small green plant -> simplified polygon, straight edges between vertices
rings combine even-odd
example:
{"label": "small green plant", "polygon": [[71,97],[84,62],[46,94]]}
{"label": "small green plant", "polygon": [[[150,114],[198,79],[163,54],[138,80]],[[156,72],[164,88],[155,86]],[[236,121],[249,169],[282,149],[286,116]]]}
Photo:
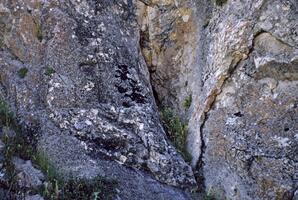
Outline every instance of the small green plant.
{"label": "small green plant", "polygon": [[43,172],[47,178],[47,179],[52,180],[56,179],[56,177],[58,177],[57,171],[56,170],[50,162],[48,158],[45,153],[42,152],[38,152],[38,153],[33,154],[32,158],[31,158],[34,165],[42,171],[44,171]]}
{"label": "small green plant", "polygon": [[204,194],[203,195],[203,200],[215,200],[220,199],[213,188],[209,188],[207,192]]}
{"label": "small green plant", "polygon": [[168,136],[173,143],[176,148],[181,154],[184,158],[187,161],[191,161],[191,157],[189,153],[186,150],[187,127],[187,125],[181,121],[179,117],[176,115],[174,111],[168,108],[166,108],[160,112],[160,116],[163,124]]}
{"label": "small green plant", "polygon": [[43,38],[42,29],[41,24],[40,23],[36,23],[36,35],[37,39],[41,42]]}
{"label": "small green plant", "polygon": [[203,196],[203,200],[215,200],[215,199],[212,195],[208,194],[206,194]]}
{"label": "small green plant", "polygon": [[228,0],[215,0],[215,4],[218,6],[222,6],[226,3],[227,3]]}
{"label": "small green plant", "polygon": [[192,100],[192,95],[190,95],[184,99],[183,103],[183,107],[186,109],[187,109],[191,106]]}
{"label": "small green plant", "polygon": [[13,114],[8,107],[5,101],[0,97],[0,124],[2,124],[6,126],[11,126],[9,125],[14,124],[14,116]]}
{"label": "small green plant", "polygon": [[56,72],[53,68],[49,67],[48,67],[45,69],[45,73],[43,73],[47,76],[50,76]]}
{"label": "small green plant", "polygon": [[28,69],[24,67],[24,68],[19,69],[18,72],[18,76],[21,78],[25,78],[28,72]]}
{"label": "small green plant", "polygon": [[113,199],[115,192],[116,194],[115,188],[117,184],[115,181],[111,180],[104,179],[98,176],[91,180],[87,179],[80,178],[74,178],[64,181],[61,179],[57,179],[47,180],[40,193],[42,193],[43,197],[48,200],[67,200],[71,199],[90,200],[108,200]]}

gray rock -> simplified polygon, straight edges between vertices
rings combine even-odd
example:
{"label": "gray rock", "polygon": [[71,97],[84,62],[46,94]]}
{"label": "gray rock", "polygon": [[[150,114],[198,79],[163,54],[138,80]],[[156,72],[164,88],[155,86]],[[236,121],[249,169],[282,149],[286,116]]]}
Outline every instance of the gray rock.
{"label": "gray rock", "polygon": [[[0,4],[0,90],[23,127],[31,138],[39,151],[44,153],[65,179],[71,176],[92,178],[98,176],[115,179],[119,183],[115,199],[191,199],[183,190],[195,189],[197,184],[191,167],[186,163],[169,142],[161,125],[155,100],[161,106],[173,108],[183,120],[188,122],[188,150],[193,157],[192,166],[197,175],[198,185],[222,199],[295,199],[297,195],[297,145],[297,97],[298,66],[297,0],[257,0],[251,1],[229,0],[224,3],[208,0],[142,1],[82,0],[51,1],[45,0],[24,1],[18,0],[14,1],[2,0]],[[189,108],[182,107],[183,103],[188,96],[193,96]]]}
{"label": "gray rock", "polygon": [[[216,5],[216,1],[195,1],[160,2],[155,5],[139,5],[140,20],[143,36],[141,43],[144,56],[151,73],[151,81],[159,101],[162,106],[174,108],[177,113],[188,122],[188,149],[193,157],[192,165],[198,170],[199,178],[207,191],[211,191],[221,199],[292,199],[297,188],[297,181],[294,177],[298,169],[297,162],[297,142],[296,138],[297,128],[297,56],[298,40],[297,33],[298,27],[297,2],[289,0],[281,1],[266,1],[262,0],[252,1],[228,1],[221,5]],[[190,108],[186,109],[182,107],[183,101],[188,94],[192,94],[192,102]],[[191,13],[189,20],[184,16],[186,12]],[[189,25],[181,24],[183,17]]]}
{"label": "gray rock", "polygon": [[1,139],[0,142],[0,152],[2,153],[5,147],[5,145],[2,141]]}
{"label": "gray rock", "polygon": [[20,188],[36,189],[37,188],[43,184],[44,177],[43,173],[39,170],[33,167],[31,161],[29,160],[26,161],[21,159],[17,157],[14,157],[12,161],[14,165],[17,175],[17,181]]}
{"label": "gray rock", "polygon": [[39,195],[29,195],[31,196],[27,196],[26,195],[25,200],[44,200],[44,198]]}
{"label": "gray rock", "polygon": [[[151,192],[153,198],[161,197],[167,199],[177,196],[185,196],[183,189],[191,190],[197,186],[191,167],[186,163],[169,142],[159,120],[157,108],[151,89],[148,70],[139,49],[139,28],[135,18],[131,13],[133,9],[124,1],[95,1],[89,0],[75,1],[71,0],[67,1],[16,1],[14,5],[5,0],[0,3],[0,20],[5,21],[0,35],[4,35],[0,55],[1,91],[6,91],[4,95],[23,127],[38,136],[36,143],[38,150],[43,152],[57,169],[67,177],[72,173],[91,178],[98,175],[109,178],[109,173],[113,173],[115,180],[121,183],[121,199],[140,199]],[[125,181],[124,172],[126,168],[131,168],[130,182],[135,182],[135,188],[131,188]],[[21,69],[28,69],[27,74],[20,75]],[[179,190],[168,186],[171,185],[183,190]],[[102,165],[93,165],[99,161]],[[151,180],[155,184],[148,184]],[[113,164],[113,168],[108,167]]]}

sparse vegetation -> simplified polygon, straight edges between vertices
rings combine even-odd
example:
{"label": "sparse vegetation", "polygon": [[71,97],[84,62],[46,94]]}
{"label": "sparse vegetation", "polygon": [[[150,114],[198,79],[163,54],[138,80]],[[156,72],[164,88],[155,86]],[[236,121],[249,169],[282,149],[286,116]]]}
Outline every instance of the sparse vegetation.
{"label": "sparse vegetation", "polygon": [[107,200],[112,198],[115,193],[114,189],[115,189],[116,182],[111,180],[107,180],[100,177],[97,177],[91,180],[83,179],[71,178],[67,180],[63,180],[59,175],[44,153],[40,153],[33,156],[33,161],[37,168],[43,171],[46,177],[45,183],[39,192],[45,199],[52,200],[64,200],[73,199],[88,200],[92,199],[97,200]]}
{"label": "sparse vegetation", "polygon": [[228,0],[215,0],[215,4],[218,6],[222,6],[226,3],[227,3]]}
{"label": "sparse vegetation", "polygon": [[8,107],[5,101],[0,97],[0,123],[7,126],[10,126],[10,124],[14,123],[14,118],[13,114]]}
{"label": "sparse vegetation", "polygon": [[24,191],[23,188],[19,188],[16,177],[16,171],[11,159],[16,156],[26,160],[31,160],[34,166],[39,169],[44,173],[46,179],[43,186],[36,191],[31,189],[30,193],[36,194],[37,193],[41,194],[46,200],[67,200],[71,199],[90,200],[107,200],[112,199],[116,192],[115,190],[116,182],[112,180],[106,180],[101,177],[97,177],[91,180],[87,179],[81,179],[73,178],[66,180],[62,179],[47,157],[45,153],[37,152],[33,144],[34,138],[26,137],[26,134],[21,134],[21,129],[14,120],[14,115],[9,109],[6,103],[0,98],[0,123],[6,126],[15,132],[14,136],[6,134],[4,129],[1,139],[5,144],[3,166],[5,170],[8,181],[6,184],[7,190],[8,188],[7,198],[11,199],[15,199],[14,193],[22,194],[29,191]]}
{"label": "sparse vegetation", "polygon": [[28,69],[24,67],[25,68],[20,68],[22,69],[18,70],[18,76],[21,78],[25,78],[28,72]]}
{"label": "sparse vegetation", "polygon": [[45,70],[45,73],[44,74],[48,76],[50,76],[56,72],[53,68],[49,67],[48,66]]}
{"label": "sparse vegetation", "polygon": [[83,179],[71,179],[65,182],[60,182],[56,180],[54,182],[50,182],[47,186],[46,192],[43,196],[47,199],[52,200],[67,200],[71,199],[90,200],[108,200],[112,199],[115,193],[114,189],[117,183],[114,181],[108,181],[99,177],[97,177],[91,180]]}
{"label": "sparse vegetation", "polygon": [[205,194],[203,197],[203,200],[217,200],[214,198],[215,197],[209,194]]}
{"label": "sparse vegetation", "polygon": [[186,150],[187,127],[187,125],[180,120],[180,119],[174,111],[168,108],[166,108],[160,112],[161,119],[169,138],[173,143],[176,148],[181,154],[184,158],[187,161],[191,161],[191,157],[189,153]]}
{"label": "sparse vegetation", "polygon": [[210,188],[209,189],[203,196],[203,200],[215,200],[219,199],[217,196],[215,191],[213,190],[215,189]]}
{"label": "sparse vegetation", "polygon": [[37,39],[41,42],[43,38],[42,29],[41,24],[40,23],[36,23],[36,35]]}
{"label": "sparse vegetation", "polygon": [[191,106],[192,100],[192,95],[190,95],[186,97],[183,102],[183,106],[186,110],[187,109]]}

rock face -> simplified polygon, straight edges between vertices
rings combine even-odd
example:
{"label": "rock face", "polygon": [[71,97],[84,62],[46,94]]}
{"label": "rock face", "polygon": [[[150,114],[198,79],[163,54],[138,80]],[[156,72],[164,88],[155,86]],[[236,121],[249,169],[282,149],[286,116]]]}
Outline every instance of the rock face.
{"label": "rock face", "polygon": [[138,19],[141,30],[141,37],[140,43],[144,57],[148,67],[150,74],[152,86],[157,98],[158,103],[169,106],[176,109],[180,114],[185,114],[185,109],[181,106],[185,98],[192,95],[190,88],[193,82],[191,78],[193,70],[192,68],[195,64],[196,52],[198,45],[198,39],[197,34],[198,24],[196,20],[196,5],[193,1],[177,0],[175,1],[151,1],[151,4],[146,4],[138,2]]}
{"label": "rock face", "polygon": [[[212,107],[206,111],[202,126],[201,131],[205,144],[205,149],[201,153],[206,187],[213,188],[224,196],[234,199],[294,199],[297,188],[297,174],[298,170],[297,155],[298,150],[297,129],[298,112],[297,105],[298,93],[297,80],[298,64],[297,60],[298,50],[297,36],[298,24],[297,2],[291,1],[256,1],[241,5],[236,2],[230,2],[222,9],[221,13],[226,13],[227,17],[214,18],[210,25],[218,24],[223,28],[217,32],[213,32],[211,36],[210,57],[207,61],[207,66],[213,67],[215,84],[214,93],[207,98],[214,98]],[[238,13],[244,13],[241,19],[237,18]],[[233,14],[234,9],[237,13]]]}
{"label": "rock face", "polygon": [[[161,3],[156,9],[160,10],[161,17],[150,17],[157,12],[149,12],[147,24],[161,29],[159,37],[154,37],[155,30],[149,31],[149,43],[152,47],[158,41],[170,38],[163,46],[165,50],[159,55],[160,61],[156,61],[156,70],[152,72],[152,83],[162,105],[171,106],[181,114],[181,100],[186,97],[186,92],[192,94],[192,105],[184,115],[189,121],[189,126],[188,148],[193,157],[193,165],[200,173],[207,191],[211,191],[220,198],[237,199],[297,199],[297,174],[298,170],[297,157],[297,116],[297,74],[298,70],[297,55],[298,6],[296,1],[228,1],[224,3],[206,1],[199,1],[196,6],[192,6],[189,22],[193,22],[191,34],[197,37],[189,36],[188,29],[178,25],[179,20],[183,22],[183,15],[177,14],[175,20],[170,21],[166,17],[178,12],[178,8],[160,9],[166,6]],[[186,5],[195,5],[190,1],[172,1],[182,7]],[[192,47],[194,57],[182,53],[189,47]],[[171,35],[179,31],[183,33],[178,39],[171,39]],[[167,52],[173,52],[170,58],[179,58],[174,62],[168,59]],[[187,37],[187,41],[180,47],[177,41],[182,41]],[[148,50],[145,44],[145,59]],[[172,95],[164,95],[166,90]],[[189,85],[184,83],[187,78]]]}
{"label": "rock face", "polygon": [[[9,104],[23,128],[31,131],[35,135],[37,150],[45,154],[64,177],[71,176],[89,178],[100,176],[118,181],[116,199],[191,199],[190,195],[185,192],[196,188],[196,184],[220,199],[298,199],[298,193],[298,101],[298,5],[296,0],[213,0],[50,0],[0,0],[0,94]],[[192,156],[192,169],[182,158],[168,140],[160,122],[156,104],[161,107],[171,107],[188,125],[187,149]]]}
{"label": "rock face", "polygon": [[45,153],[53,165],[65,176],[72,175],[91,178],[97,175],[114,179],[119,182],[119,198],[126,199],[170,199],[175,196],[184,199],[188,198],[183,191],[169,186],[185,189],[195,188],[196,184],[191,167],[187,164],[170,144],[160,123],[157,110],[149,81],[149,74],[139,48],[139,29],[135,18],[133,6],[130,1],[115,1],[107,0],[97,1],[87,0],[77,1],[73,0],[65,1],[22,1],[0,0],[1,44],[0,58],[1,92],[13,110],[23,127],[34,131],[38,135],[37,144],[38,151]]}

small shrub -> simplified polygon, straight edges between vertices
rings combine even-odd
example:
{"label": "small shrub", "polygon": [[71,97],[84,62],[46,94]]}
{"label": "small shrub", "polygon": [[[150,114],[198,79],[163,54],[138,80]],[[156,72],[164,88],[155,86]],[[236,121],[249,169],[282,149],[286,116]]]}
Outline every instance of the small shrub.
{"label": "small shrub", "polygon": [[24,67],[25,68],[21,68],[18,72],[18,76],[21,78],[25,78],[28,72],[28,69]]}
{"label": "small shrub", "polygon": [[53,68],[49,67],[47,67],[44,74],[48,76],[50,76],[56,72]]}
{"label": "small shrub", "polygon": [[164,126],[168,136],[178,151],[183,156],[186,161],[191,161],[191,157],[189,153],[186,150],[187,127],[187,125],[181,121],[177,115],[170,109],[166,108],[167,109],[162,110],[160,114],[162,122]]}
{"label": "small shrub", "polygon": [[192,100],[192,95],[190,95],[184,99],[183,103],[183,107],[186,109],[187,109],[191,106]]}

